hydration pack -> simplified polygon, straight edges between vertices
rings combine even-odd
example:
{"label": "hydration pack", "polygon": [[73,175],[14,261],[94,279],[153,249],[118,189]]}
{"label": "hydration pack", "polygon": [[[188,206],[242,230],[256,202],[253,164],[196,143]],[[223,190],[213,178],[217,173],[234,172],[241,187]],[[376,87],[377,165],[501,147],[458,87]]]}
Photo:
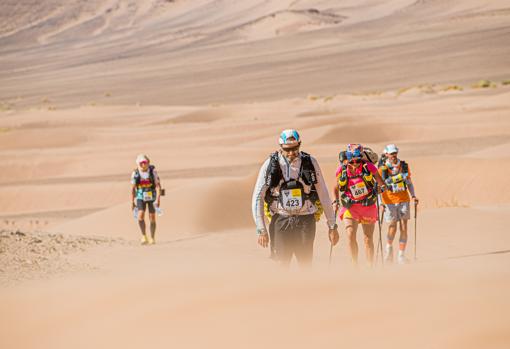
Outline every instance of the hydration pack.
{"label": "hydration pack", "polygon": [[368,147],[363,147],[362,158],[366,161],[373,163],[371,164],[376,164],[378,161],[378,154]]}
{"label": "hydration pack", "polygon": [[381,157],[380,157],[378,162],[377,167],[380,168],[384,166],[387,160],[388,159],[386,154],[384,153],[382,153]]}
{"label": "hydration pack", "polygon": [[[281,195],[275,195],[274,193],[275,189],[279,187],[280,194],[284,190],[291,190],[296,189],[301,190],[303,201],[309,200],[316,206],[317,210],[315,214],[315,218],[318,222],[323,211],[315,186],[317,182],[317,175],[310,155],[304,152],[300,152],[301,164],[298,178],[285,181],[279,162],[279,152],[275,152],[270,155],[270,159],[265,178],[265,184],[269,187],[264,198],[266,216],[271,220],[271,214],[269,208],[273,202],[278,200],[282,206]],[[303,183],[310,188],[310,192],[305,194],[304,190]]]}
{"label": "hydration pack", "polygon": [[383,180],[387,185],[390,191],[394,192],[398,192],[407,190],[407,184],[406,180],[409,174],[409,169],[408,164],[404,161],[400,161],[399,168],[400,166],[400,172],[393,174],[391,174],[387,164],[385,162],[381,168],[381,176]]}
{"label": "hydration pack", "polygon": [[[364,147],[363,149],[364,149],[361,155],[363,160],[376,164],[378,161],[378,155],[372,149],[368,147]],[[339,161],[342,165],[347,159],[347,156],[346,151],[340,151],[339,154]]]}
{"label": "hydration pack", "polygon": [[[370,206],[376,203],[377,197],[375,189],[375,180],[374,176],[368,169],[366,160],[362,160],[362,170],[361,174],[357,175],[350,175],[346,165],[342,165],[342,170],[337,178],[338,182],[338,186],[340,194],[340,199],[344,207],[349,208],[352,204],[356,203],[360,203],[365,206]],[[356,200],[351,198],[345,194],[349,189],[348,185],[349,179],[353,178],[361,178],[368,191],[368,195],[364,198],[360,200]]]}
{"label": "hydration pack", "polygon": [[[152,165],[150,165],[148,170],[149,172],[149,178],[151,183],[150,190],[155,190],[156,186],[156,182],[154,174],[154,169],[156,168]],[[135,183],[138,189],[140,187],[141,177],[140,171],[137,167],[134,171],[134,177]],[[146,188],[141,188],[144,189]]]}

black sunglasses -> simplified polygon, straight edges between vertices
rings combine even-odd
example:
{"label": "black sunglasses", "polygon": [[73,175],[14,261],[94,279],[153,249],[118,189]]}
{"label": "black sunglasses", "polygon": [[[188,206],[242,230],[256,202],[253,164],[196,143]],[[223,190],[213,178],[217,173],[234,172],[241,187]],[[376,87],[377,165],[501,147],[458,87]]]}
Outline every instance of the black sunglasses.
{"label": "black sunglasses", "polygon": [[300,146],[301,145],[297,145],[297,146],[290,148],[283,148],[282,146],[282,149],[283,151],[288,153],[293,152],[295,152],[299,150]]}
{"label": "black sunglasses", "polygon": [[356,164],[361,163],[361,160],[359,159],[353,159],[348,162],[351,164]]}

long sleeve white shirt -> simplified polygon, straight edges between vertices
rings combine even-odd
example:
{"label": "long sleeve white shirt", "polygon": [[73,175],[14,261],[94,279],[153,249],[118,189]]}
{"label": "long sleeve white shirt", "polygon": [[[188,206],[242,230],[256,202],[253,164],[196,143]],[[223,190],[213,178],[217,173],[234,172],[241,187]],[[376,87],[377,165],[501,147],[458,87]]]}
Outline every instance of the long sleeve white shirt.
{"label": "long sleeve white shirt", "polygon": [[[252,198],[252,214],[258,232],[263,232],[267,231],[266,224],[264,217],[264,199],[266,192],[269,188],[265,182],[265,178],[270,162],[270,158],[268,158],[261,167],[254,190]],[[332,207],[332,203],[319,165],[315,157],[310,157],[315,170],[317,179],[315,186],[318,195],[326,217],[328,227],[333,227],[337,221]],[[279,164],[285,181],[294,180],[298,179],[301,166],[301,155],[289,163],[288,159],[279,152],[278,155]],[[317,211],[317,207],[309,200],[305,200],[301,209],[297,214],[300,215],[306,215],[313,214]],[[270,209],[274,213],[285,216],[289,215],[276,199],[273,203]]]}

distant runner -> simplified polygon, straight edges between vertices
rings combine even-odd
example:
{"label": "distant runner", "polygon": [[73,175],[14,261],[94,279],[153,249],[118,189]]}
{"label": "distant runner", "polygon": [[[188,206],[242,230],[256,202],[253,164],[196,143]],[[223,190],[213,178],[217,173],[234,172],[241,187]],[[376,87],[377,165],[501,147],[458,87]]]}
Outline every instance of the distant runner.
{"label": "distant runner", "polygon": [[389,262],[393,262],[393,243],[397,230],[397,222],[400,226],[399,250],[397,260],[399,264],[407,263],[405,252],[408,236],[407,224],[410,217],[410,206],[411,196],[417,206],[419,201],[416,197],[413,184],[411,180],[411,172],[408,164],[404,161],[398,159],[398,149],[395,144],[390,144],[385,147],[385,153],[386,159],[379,169],[382,178],[386,183],[388,190],[382,194],[382,202],[385,207],[384,219],[389,225],[384,259]]}
{"label": "distant runner", "polygon": [[[160,206],[161,187],[159,177],[154,166],[150,164],[149,158],[145,154],[140,154],[136,159],[137,168],[133,172],[131,178],[132,189],[131,190],[131,196],[132,210],[137,210],[138,223],[142,234],[141,241],[142,245],[155,243],[156,221],[156,208]],[[147,207],[149,211],[150,227],[150,237],[146,234],[145,211]]]}
{"label": "distant runner", "polygon": [[270,225],[271,241],[274,247],[275,259],[285,266],[289,265],[294,254],[300,266],[306,266],[312,263],[313,255],[313,247],[316,230],[316,221],[315,216],[318,212],[321,203],[325,213],[329,230],[329,240],[334,245],[338,242],[339,237],[330,198],[318,163],[315,158],[304,152],[300,151],[301,140],[297,130],[284,130],[280,135],[279,141],[280,149],[272,154],[264,163],[260,170],[253,194],[252,203],[252,214],[257,227],[258,243],[263,247],[268,247],[270,239],[264,218],[264,203],[268,204],[266,209],[271,215]]}
{"label": "distant runner", "polygon": [[341,162],[336,172],[336,180],[333,189],[333,193],[336,200],[333,205],[334,209],[337,210],[340,203],[342,207],[339,212],[340,219],[344,222],[352,259],[353,263],[357,265],[358,259],[358,247],[356,236],[358,225],[361,224],[363,229],[367,259],[370,265],[373,265],[374,248],[373,237],[374,228],[378,218],[376,202],[377,198],[377,193],[375,187],[375,183],[379,183],[380,187],[384,189],[384,184],[377,171],[377,167],[369,161],[363,158],[364,150],[360,144],[349,144],[345,153],[347,163],[340,157]]}

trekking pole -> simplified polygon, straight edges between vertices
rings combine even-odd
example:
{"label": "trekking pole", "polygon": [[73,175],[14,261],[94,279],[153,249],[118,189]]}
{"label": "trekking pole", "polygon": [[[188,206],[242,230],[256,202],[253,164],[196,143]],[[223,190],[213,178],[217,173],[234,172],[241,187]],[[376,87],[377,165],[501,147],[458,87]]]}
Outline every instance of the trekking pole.
{"label": "trekking pole", "polygon": [[332,257],[333,245],[330,241],[330,246],[329,259],[328,268],[331,267]]}
{"label": "trekking pole", "polygon": [[418,205],[416,201],[414,203],[414,242],[414,259],[416,262],[417,256],[417,205]]}
{"label": "trekking pole", "polygon": [[[378,214],[378,224],[380,224],[382,228],[382,226],[386,207],[384,204],[382,207],[382,213]],[[376,262],[379,255],[379,249],[381,252],[381,254],[383,254],[382,242],[380,238],[378,241],[376,257]],[[380,208],[378,208],[378,213],[380,212]],[[384,255],[382,255],[382,259],[383,257],[384,259]]]}
{"label": "trekking pole", "polygon": [[[333,245],[331,241],[330,243],[330,248],[329,259],[328,268],[330,268],[332,260]],[[338,210],[338,204],[337,202],[337,206],[335,210],[335,221],[337,216]]]}
{"label": "trekking pole", "polygon": [[379,238],[377,250],[376,261],[376,265],[377,263],[379,252],[380,250],[381,257],[381,261],[383,268],[384,266],[384,260],[382,246],[382,231],[381,222],[380,211],[379,196],[377,196],[377,201],[376,199],[377,207],[377,215],[379,234]]}
{"label": "trekking pole", "polygon": [[[380,240],[378,240],[376,251],[376,262],[377,264],[377,260],[379,257],[380,241]],[[378,223],[379,225],[380,219],[380,213],[379,215],[380,209],[379,205],[376,206],[378,206],[377,209],[377,217]]]}

